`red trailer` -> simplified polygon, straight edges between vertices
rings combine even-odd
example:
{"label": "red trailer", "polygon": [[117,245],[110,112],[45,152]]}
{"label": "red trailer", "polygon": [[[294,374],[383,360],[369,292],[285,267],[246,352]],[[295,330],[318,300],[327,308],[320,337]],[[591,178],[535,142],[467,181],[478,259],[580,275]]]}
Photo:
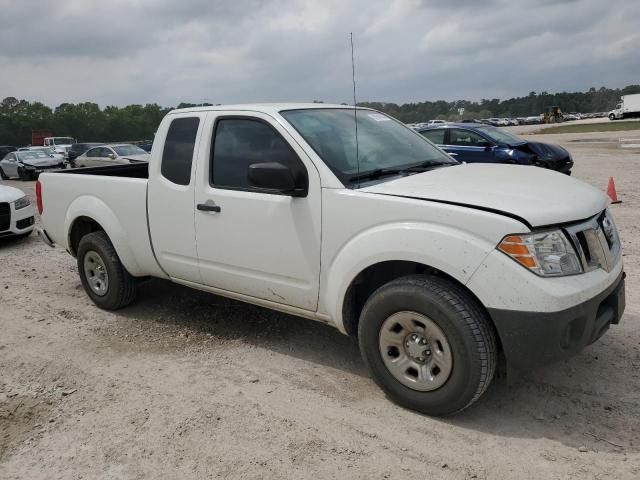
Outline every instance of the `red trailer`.
{"label": "red trailer", "polygon": [[32,130],[32,134],[31,145],[34,146],[43,146],[44,144],[44,138],[53,136],[52,132],[48,130]]}

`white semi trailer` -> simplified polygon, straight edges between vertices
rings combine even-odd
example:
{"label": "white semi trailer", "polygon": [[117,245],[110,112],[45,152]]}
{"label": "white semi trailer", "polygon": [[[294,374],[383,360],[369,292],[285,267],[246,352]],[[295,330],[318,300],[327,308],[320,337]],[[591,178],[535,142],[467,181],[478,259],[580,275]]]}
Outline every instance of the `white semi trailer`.
{"label": "white semi trailer", "polygon": [[625,95],[621,97],[621,101],[617,104],[614,110],[610,111],[608,116],[610,120],[614,120],[632,117],[640,117],[640,94],[633,94],[631,95]]}

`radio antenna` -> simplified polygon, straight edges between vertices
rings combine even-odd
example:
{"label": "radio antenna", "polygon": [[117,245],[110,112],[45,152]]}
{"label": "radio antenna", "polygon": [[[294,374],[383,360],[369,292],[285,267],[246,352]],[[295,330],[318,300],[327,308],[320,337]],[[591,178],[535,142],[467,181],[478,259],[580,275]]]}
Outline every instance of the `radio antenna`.
{"label": "radio antenna", "polygon": [[353,34],[351,31],[350,34],[351,54],[352,72],[353,96],[354,119],[355,129],[356,155],[357,174],[358,182],[358,188],[360,188],[360,181],[359,152],[358,135],[357,112],[356,86],[355,75],[354,49],[353,38]]}

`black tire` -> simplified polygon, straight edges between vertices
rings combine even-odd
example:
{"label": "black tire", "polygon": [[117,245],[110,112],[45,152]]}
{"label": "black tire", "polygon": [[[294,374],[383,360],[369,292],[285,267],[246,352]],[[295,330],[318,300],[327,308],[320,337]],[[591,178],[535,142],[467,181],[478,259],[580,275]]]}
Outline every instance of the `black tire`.
{"label": "black tire", "polygon": [[[361,313],[358,330],[361,353],[376,382],[393,401],[404,407],[430,415],[443,416],[453,414],[466,408],[476,401],[487,389],[494,375],[497,361],[497,355],[495,335],[490,321],[481,305],[463,288],[451,280],[433,275],[417,275],[400,278],[384,285],[370,296]],[[403,311],[412,311],[424,315],[437,325],[446,336],[453,360],[453,365],[446,382],[436,389],[429,391],[418,391],[404,385],[386,368],[379,345],[382,324],[392,315]]]}
{"label": "black tire", "polygon": [[9,180],[9,178],[4,172],[1,167],[0,169],[0,179],[5,180]]}
{"label": "black tire", "polygon": [[[85,235],[79,242],[77,257],[78,268],[83,287],[88,295],[97,306],[106,310],[114,310],[122,308],[132,303],[136,295],[136,282],[134,277],[130,275],[122,264],[113,246],[105,232],[101,231]],[[99,295],[90,287],[85,271],[84,265],[85,257],[90,252],[95,252],[103,262],[108,277],[108,287],[105,295]]]}
{"label": "black tire", "polygon": [[614,114],[610,114],[609,117],[610,120],[613,121],[616,119]]}
{"label": "black tire", "polygon": [[25,181],[29,180],[29,173],[24,170],[24,168],[20,167],[18,167],[17,172],[18,172],[18,176],[21,181]]}

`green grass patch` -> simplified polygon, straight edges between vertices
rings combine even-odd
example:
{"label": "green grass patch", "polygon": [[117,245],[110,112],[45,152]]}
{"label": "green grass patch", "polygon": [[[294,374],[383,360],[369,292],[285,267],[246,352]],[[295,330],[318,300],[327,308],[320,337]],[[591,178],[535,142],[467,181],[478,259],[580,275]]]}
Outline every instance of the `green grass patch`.
{"label": "green grass patch", "polygon": [[599,132],[621,131],[634,130],[640,130],[640,121],[624,121],[626,122],[608,121],[610,122],[597,123],[562,125],[544,128],[536,132],[536,133],[542,134],[580,133]]}

